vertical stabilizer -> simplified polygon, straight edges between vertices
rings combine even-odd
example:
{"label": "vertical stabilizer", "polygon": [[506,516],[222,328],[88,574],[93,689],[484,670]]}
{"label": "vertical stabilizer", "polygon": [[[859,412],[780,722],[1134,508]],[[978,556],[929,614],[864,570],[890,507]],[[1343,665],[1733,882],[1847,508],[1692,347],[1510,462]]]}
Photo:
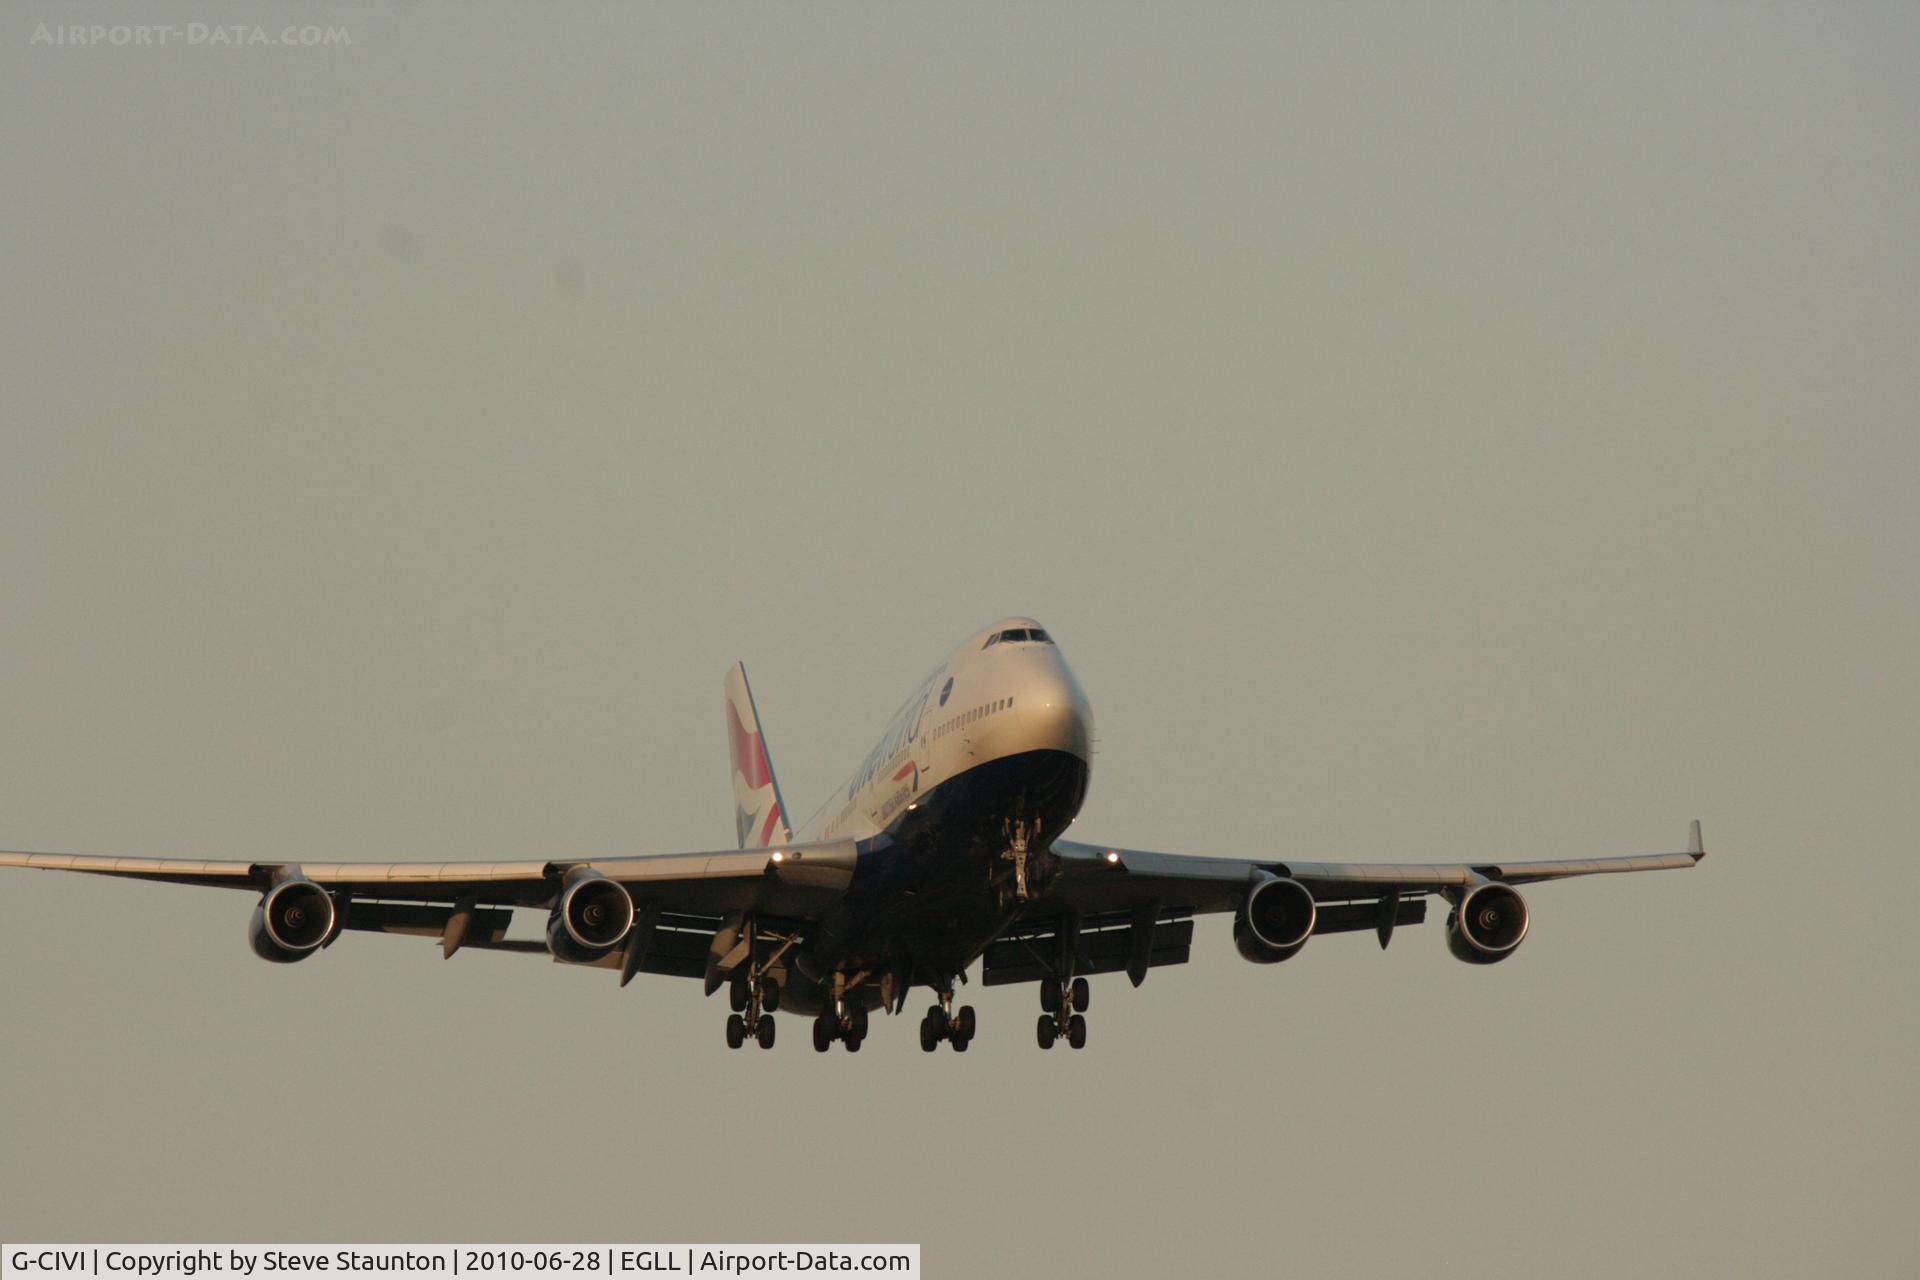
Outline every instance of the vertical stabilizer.
{"label": "vertical stabilizer", "polygon": [[725,676],[726,716],[732,765],[738,844],[743,849],[770,847],[777,843],[790,843],[792,838],[788,815],[780,794],[743,665],[736,662]]}

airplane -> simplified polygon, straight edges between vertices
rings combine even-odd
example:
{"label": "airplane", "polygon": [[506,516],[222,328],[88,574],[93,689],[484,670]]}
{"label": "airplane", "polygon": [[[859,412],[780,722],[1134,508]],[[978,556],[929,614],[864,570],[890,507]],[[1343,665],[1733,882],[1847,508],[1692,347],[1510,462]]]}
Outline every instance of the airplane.
{"label": "airplane", "polygon": [[[1,852],[0,864],[239,889],[259,895],[248,929],[253,952],[279,964],[307,959],[350,930],[438,938],[444,958],[467,948],[536,953],[565,964],[617,971],[623,988],[639,972],[699,979],[707,996],[728,988],[727,1046],[774,1046],[776,1010],[811,1015],[814,1049],[860,1051],[873,1010],[900,1015],[916,986],[934,995],[918,1029],[921,1049],[966,1052],[977,1031],[973,1006],[954,1007],[956,987],[978,961],[984,986],[1038,983],[1037,1045],[1085,1047],[1091,976],[1123,971],[1137,988],[1153,968],[1188,962],[1196,916],[1229,913],[1238,954],[1259,965],[1288,960],[1319,934],[1372,931],[1383,949],[1400,926],[1424,922],[1430,896],[1447,902],[1446,947],[1458,960],[1481,965],[1506,961],[1527,937],[1531,917],[1517,886],[1579,876],[1692,867],[1706,855],[1697,819],[1684,852],[1577,860],[1383,864],[1179,855],[1064,839],[1087,794],[1093,753],[1091,705],[1050,633],[1031,617],[1007,617],[968,637],[906,698],[852,776],[799,829],[791,826],[743,665],[734,664],[723,679],[738,841],[735,850],[490,862],[282,862]],[[544,939],[507,937],[517,908],[545,912]]]}

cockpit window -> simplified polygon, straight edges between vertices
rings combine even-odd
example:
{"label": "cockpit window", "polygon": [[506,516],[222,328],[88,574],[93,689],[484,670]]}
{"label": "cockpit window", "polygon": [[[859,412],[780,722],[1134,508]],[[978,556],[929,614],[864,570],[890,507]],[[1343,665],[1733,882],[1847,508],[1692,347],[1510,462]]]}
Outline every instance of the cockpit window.
{"label": "cockpit window", "polygon": [[1018,641],[1038,641],[1043,645],[1051,645],[1055,641],[1041,628],[1009,628],[1004,631],[997,631],[988,637],[986,645],[981,645],[981,649],[989,649],[1003,640],[1010,645]]}
{"label": "cockpit window", "polygon": [[1051,638],[1044,630],[1037,628],[1014,628],[997,633],[989,638],[982,647],[988,647],[1001,642],[1035,642],[1052,644]]}

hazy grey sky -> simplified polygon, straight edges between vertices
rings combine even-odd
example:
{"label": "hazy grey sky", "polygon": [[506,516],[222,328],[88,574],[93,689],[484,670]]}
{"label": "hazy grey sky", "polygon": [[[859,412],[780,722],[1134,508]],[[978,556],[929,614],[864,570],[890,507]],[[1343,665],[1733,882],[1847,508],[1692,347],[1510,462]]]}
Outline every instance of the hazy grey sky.
{"label": "hazy grey sky", "polygon": [[[7,6],[0,52],[0,847],[244,857],[499,857],[726,847],[732,832],[719,677],[746,659],[785,790],[803,813],[862,756],[900,697],[970,628],[1026,611],[1054,630],[1095,703],[1100,755],[1077,835],[1181,851],[1384,857],[1576,856],[1678,848],[1697,814],[1714,855],[1697,872],[1541,887],[1522,954],[1487,971],[1451,962],[1438,928],[1321,941],[1281,968],[1247,966],[1210,918],[1187,967],[1097,983],[1086,1052],[1039,1054],[1031,989],[972,991],[982,1030],[970,1055],[920,1055],[911,1018],[878,1024],[866,1053],[815,1056],[793,1023],[773,1054],[725,1052],[721,1006],[684,981],[638,981],[370,936],[284,969],[248,953],[244,895],[0,872],[0,1230],[9,1238],[917,1239],[930,1276],[1341,1274],[1893,1276],[1920,1272],[1914,798],[1920,754],[1920,373],[1920,11],[1913,6],[225,5]],[[344,26],[346,47],[48,47],[34,31],[67,21]]]}

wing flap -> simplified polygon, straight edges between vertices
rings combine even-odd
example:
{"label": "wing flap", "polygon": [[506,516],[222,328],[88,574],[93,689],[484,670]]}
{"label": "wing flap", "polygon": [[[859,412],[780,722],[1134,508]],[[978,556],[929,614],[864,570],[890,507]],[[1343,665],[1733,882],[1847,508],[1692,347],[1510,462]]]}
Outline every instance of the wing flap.
{"label": "wing flap", "polygon": [[[350,930],[439,938],[443,937],[455,910],[455,906],[397,902],[372,902],[351,898],[342,917],[341,927]],[[473,911],[461,946],[494,947],[504,940],[513,918],[511,908],[481,908]]]}
{"label": "wing flap", "polygon": [[[645,955],[636,972],[687,978],[701,978],[705,975],[708,948],[714,927],[710,925],[698,931],[666,927],[664,918],[661,926],[656,929],[648,942]],[[621,950],[617,948],[590,961],[578,962],[580,967],[602,968],[621,971],[625,958]],[[780,977],[786,976],[782,967],[778,972]]]}
{"label": "wing flap", "polygon": [[[1379,902],[1361,901],[1331,904],[1317,908],[1313,935],[1379,930],[1382,926],[1383,911]],[[1391,928],[1423,923],[1426,919],[1428,903],[1422,898],[1410,898],[1395,902]]]}
{"label": "wing flap", "polygon": [[[991,986],[1040,981],[1057,975],[1060,950],[1059,923],[1027,930],[991,943],[982,957],[984,985]],[[1098,918],[1084,922],[1075,941],[1073,971],[1077,976],[1126,971],[1132,954],[1132,920],[1128,916]],[[1189,961],[1194,925],[1190,918],[1161,919],[1154,923],[1146,968],[1182,964]]]}

